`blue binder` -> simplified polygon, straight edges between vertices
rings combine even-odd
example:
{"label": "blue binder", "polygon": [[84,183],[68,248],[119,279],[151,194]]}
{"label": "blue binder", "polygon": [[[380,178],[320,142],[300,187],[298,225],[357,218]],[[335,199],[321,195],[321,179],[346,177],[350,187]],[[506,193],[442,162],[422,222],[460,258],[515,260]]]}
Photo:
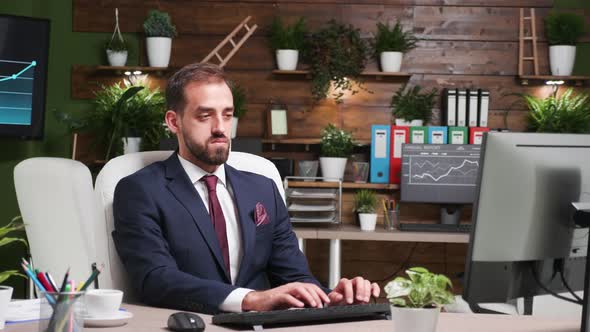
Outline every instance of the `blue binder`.
{"label": "blue binder", "polygon": [[428,128],[428,144],[447,144],[447,134],[448,130],[446,126],[431,126],[429,127]]}
{"label": "blue binder", "polygon": [[390,152],[390,137],[391,139],[390,125],[372,125],[371,144],[370,183],[389,183],[390,160],[389,156]]}

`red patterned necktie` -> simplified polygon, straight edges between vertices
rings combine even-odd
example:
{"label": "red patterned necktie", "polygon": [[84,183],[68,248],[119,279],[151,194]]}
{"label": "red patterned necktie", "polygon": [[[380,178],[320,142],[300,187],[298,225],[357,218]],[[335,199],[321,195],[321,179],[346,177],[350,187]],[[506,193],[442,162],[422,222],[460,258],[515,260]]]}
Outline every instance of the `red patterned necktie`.
{"label": "red patterned necktie", "polygon": [[230,269],[229,252],[225,220],[222,209],[217,196],[216,190],[216,186],[218,178],[214,175],[207,175],[202,178],[206,185],[208,191],[209,201],[209,211],[221,249],[225,265],[228,275],[231,275]]}

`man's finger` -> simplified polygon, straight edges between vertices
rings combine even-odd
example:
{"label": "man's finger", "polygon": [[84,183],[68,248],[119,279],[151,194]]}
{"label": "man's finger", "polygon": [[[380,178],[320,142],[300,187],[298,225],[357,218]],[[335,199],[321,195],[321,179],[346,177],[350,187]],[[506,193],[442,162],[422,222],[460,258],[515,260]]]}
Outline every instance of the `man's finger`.
{"label": "man's finger", "polygon": [[364,280],[365,287],[364,298],[364,302],[368,303],[370,301],[371,293],[372,288],[371,285],[370,281],[366,280]]}
{"label": "man's finger", "polygon": [[323,307],[323,302],[321,298],[318,293],[317,289],[315,289],[313,284],[306,284],[305,286],[307,291],[309,292],[316,302],[316,304],[315,306],[319,308],[322,307]]}
{"label": "man's finger", "polygon": [[298,298],[299,298],[309,305],[313,307],[316,307],[318,303],[317,302],[314,298],[314,296],[308,291],[304,285],[299,285],[298,287],[293,289],[289,294],[294,295]]}
{"label": "man's finger", "polygon": [[345,279],[347,280],[343,282],[343,293],[347,303],[350,304],[352,304],[354,300],[354,294],[353,285],[351,280]]}
{"label": "man's finger", "polygon": [[357,277],[353,279],[353,281],[356,301],[364,301],[365,295],[365,286],[364,279],[361,277]]}
{"label": "man's finger", "polygon": [[323,303],[329,303],[330,301],[329,297],[327,295],[321,288],[314,284],[309,284],[309,285],[315,292],[319,297]]}
{"label": "man's finger", "polygon": [[283,293],[278,297],[276,302],[274,303],[273,307],[277,307],[281,304],[285,304],[290,307],[300,307],[298,308],[304,307],[304,303],[298,300],[294,297],[291,295],[287,293]]}
{"label": "man's finger", "polygon": [[378,284],[377,283],[373,283],[372,286],[372,293],[373,297],[378,298],[380,294],[380,288]]}

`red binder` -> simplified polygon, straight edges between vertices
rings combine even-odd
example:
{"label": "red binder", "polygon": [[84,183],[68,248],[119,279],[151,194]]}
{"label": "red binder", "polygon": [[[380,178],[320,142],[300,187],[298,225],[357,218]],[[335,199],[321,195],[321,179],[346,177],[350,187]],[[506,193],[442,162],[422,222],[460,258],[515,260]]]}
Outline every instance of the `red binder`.
{"label": "red binder", "polygon": [[390,171],[389,182],[392,184],[399,184],[401,181],[402,155],[402,143],[409,143],[410,132],[409,127],[405,126],[399,126],[391,125],[390,166]]}
{"label": "red binder", "polygon": [[484,132],[489,132],[490,129],[486,127],[470,127],[469,130],[469,144],[481,145],[482,144]]}

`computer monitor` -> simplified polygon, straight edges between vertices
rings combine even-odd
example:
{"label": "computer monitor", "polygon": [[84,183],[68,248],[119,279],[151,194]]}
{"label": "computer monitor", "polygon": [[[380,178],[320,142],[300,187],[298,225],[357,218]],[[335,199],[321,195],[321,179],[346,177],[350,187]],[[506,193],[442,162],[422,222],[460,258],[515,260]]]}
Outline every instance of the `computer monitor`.
{"label": "computer monitor", "polygon": [[472,204],[475,198],[481,146],[479,145],[423,144],[402,144],[401,202],[413,202],[443,204],[441,211],[441,223],[459,223],[461,207],[464,204]]}
{"label": "computer monitor", "polygon": [[537,271],[537,276],[548,289],[557,292],[564,291],[563,283],[555,272],[557,266],[562,266],[569,286],[574,290],[584,289],[584,281],[588,240],[588,229],[577,229],[572,218],[573,211],[572,202],[590,202],[590,135],[519,133],[488,133],[484,138],[476,199],[473,207],[471,236],[467,257],[463,297],[469,304],[503,302],[520,297],[530,298],[545,293],[535,280],[533,270]]}

